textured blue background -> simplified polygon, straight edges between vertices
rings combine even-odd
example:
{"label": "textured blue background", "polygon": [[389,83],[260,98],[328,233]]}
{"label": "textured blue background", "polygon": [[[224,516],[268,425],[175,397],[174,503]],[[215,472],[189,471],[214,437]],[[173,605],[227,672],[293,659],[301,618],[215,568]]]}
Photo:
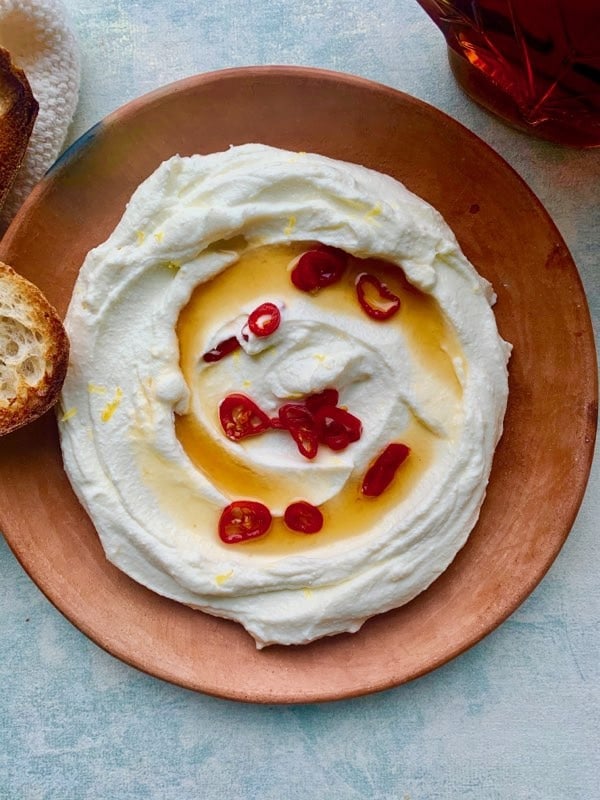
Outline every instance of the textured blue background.
{"label": "textured blue background", "polygon": [[[320,706],[270,707],[247,706],[195,694],[144,675],[110,657],[78,632],[44,599],[0,540],[0,800],[55,800],[231,798],[351,800],[355,798],[410,800],[593,800],[599,797],[599,563],[600,479],[596,465],[581,512],[564,549],[542,584],[507,622],[468,653],[417,682],[374,696]],[[181,0],[67,0],[83,52],[82,97],[69,142],[126,100],[186,75],[233,66],[274,63],[318,66],[361,75],[409,92],[450,113],[482,137],[515,167],[545,204],[573,252],[583,278],[598,332],[600,324],[598,256],[600,152],[571,151],[534,141],[497,123],[463,96],[449,75],[442,38],[413,0],[379,0],[374,5],[346,0],[275,0],[194,2]]]}

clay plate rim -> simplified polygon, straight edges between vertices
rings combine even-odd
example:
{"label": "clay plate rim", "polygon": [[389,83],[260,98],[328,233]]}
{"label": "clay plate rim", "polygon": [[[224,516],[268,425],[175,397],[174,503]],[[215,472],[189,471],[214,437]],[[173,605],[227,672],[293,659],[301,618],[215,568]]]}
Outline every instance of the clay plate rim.
{"label": "clay plate rim", "polygon": [[[463,249],[495,287],[499,298],[496,312],[501,333],[516,346],[511,364],[511,393],[504,436],[499,446],[480,522],[448,571],[409,605],[370,620],[358,634],[333,637],[303,647],[257,650],[239,625],[195,612],[143,589],[106,562],[90,522],[78,504],[62,471],[53,415],[5,438],[0,449],[0,510],[2,531],[19,562],[51,602],[77,627],[108,652],[147,673],[204,693],[247,702],[290,703],[335,700],[387,689],[427,673],[475,644],[513,612],[544,576],[567,537],[584,494],[592,460],[597,408],[597,379],[593,333],[582,285],[566,246],[541,204],[516,173],[485,143],[447,115],[399,91],[353,76],[310,68],[273,66],[224,70],[183,79],[126,104],[89,131],[70,148],[32,193],[0,244],[0,257],[38,284],[63,314],[84,252],[104,239],[120,216],[130,192],[167,154],[209,152],[246,141],[260,141],[294,150],[309,150],[364,164],[394,175],[438,208],[456,232]],[[310,96],[309,108],[297,100]],[[508,258],[519,253],[517,266]]]}

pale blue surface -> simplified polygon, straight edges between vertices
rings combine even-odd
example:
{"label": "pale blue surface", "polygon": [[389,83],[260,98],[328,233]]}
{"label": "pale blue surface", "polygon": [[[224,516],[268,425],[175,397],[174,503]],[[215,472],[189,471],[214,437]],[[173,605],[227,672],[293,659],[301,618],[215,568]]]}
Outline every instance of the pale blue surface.
{"label": "pale blue surface", "polygon": [[[562,552],[545,580],[509,621],[472,650],[427,677],[379,695],[322,706],[258,707],[213,699],[160,682],[116,661],[71,626],[40,594],[0,539],[0,800],[57,800],[231,798],[352,800],[356,798],[411,800],[594,800],[598,798],[600,697],[598,521],[600,517],[599,469],[596,465],[580,515]],[[417,5],[409,0],[381,0],[372,6],[347,0],[276,0],[193,2],[178,0],[68,0],[84,56],[82,98],[69,141],[128,99],[189,74],[245,64],[285,63],[318,66],[361,75],[411,93],[450,113],[488,142],[515,167],[547,206],[577,261],[599,331],[598,256],[600,153],[567,151],[529,139],[501,125],[474,106],[458,90],[448,72],[442,38]]]}

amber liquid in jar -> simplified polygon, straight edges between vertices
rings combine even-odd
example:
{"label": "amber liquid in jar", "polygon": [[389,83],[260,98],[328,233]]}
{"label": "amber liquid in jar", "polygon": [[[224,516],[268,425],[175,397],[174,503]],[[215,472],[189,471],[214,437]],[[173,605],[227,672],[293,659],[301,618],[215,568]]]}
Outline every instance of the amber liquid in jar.
{"label": "amber liquid in jar", "polygon": [[473,99],[511,124],[536,136],[563,144],[587,147],[600,146],[600,0],[418,0],[444,34],[448,45],[450,66],[459,84]]}

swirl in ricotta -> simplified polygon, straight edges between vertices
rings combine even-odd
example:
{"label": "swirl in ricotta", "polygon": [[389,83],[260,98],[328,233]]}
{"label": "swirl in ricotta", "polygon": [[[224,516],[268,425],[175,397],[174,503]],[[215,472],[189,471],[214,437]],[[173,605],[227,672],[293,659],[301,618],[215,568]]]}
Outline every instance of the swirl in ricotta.
{"label": "swirl in ricotta", "polygon": [[[326,635],[358,630],[367,618],[410,601],[444,570],[464,543],[479,515],[506,406],[508,345],[500,338],[492,311],[493,291],[469,263],[439,213],[392,178],[349,163],[257,145],[244,145],[211,155],[169,159],[137,189],[113,235],[85,258],[65,322],[71,341],[71,363],[63,391],[60,433],[65,467],[77,495],[94,522],[108,558],[131,577],[155,591],[209,613],[241,621],[260,647],[270,643],[301,644]],[[303,459],[290,437],[274,430],[235,443],[225,437],[219,423],[218,404],[229,392],[245,393],[272,417],[283,403],[332,386],[340,391],[340,403],[363,422],[362,438],[339,453],[322,448],[314,460]],[[296,290],[289,279],[289,264],[316,241],[342,249],[353,256],[346,279],[313,295]],[[275,517],[272,530],[261,540],[231,546],[220,541],[216,533],[222,508],[241,497],[265,502]],[[401,299],[401,311],[385,324],[369,319],[356,303],[353,279],[362,270],[378,273]],[[243,348],[215,363],[204,363],[201,355],[242,329],[251,311],[263,302],[273,302],[281,309],[281,324],[272,336],[239,338]],[[404,441],[413,451],[388,490],[378,498],[362,497],[359,485],[369,465],[390,441]],[[299,498],[322,508],[325,522],[321,533],[305,537],[286,530],[281,520],[285,507]]]}

